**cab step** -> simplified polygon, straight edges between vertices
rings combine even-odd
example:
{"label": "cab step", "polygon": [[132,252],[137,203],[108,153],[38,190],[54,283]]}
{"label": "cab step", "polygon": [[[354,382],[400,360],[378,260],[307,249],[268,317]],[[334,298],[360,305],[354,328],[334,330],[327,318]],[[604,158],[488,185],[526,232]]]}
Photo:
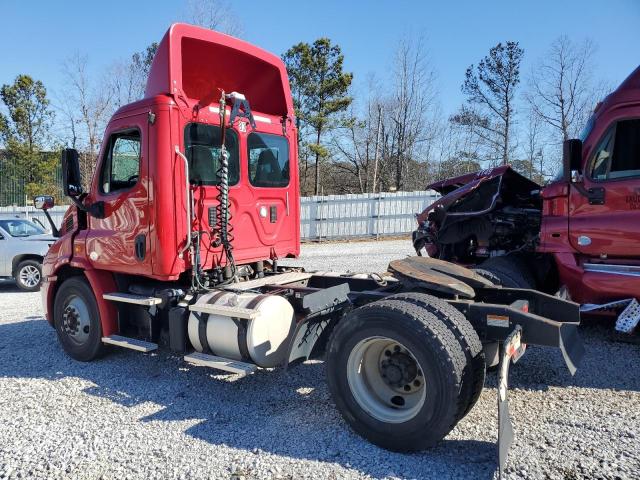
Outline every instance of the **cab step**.
{"label": "cab step", "polygon": [[252,364],[198,352],[194,352],[183,357],[186,362],[187,362],[197,366],[203,366],[220,370],[240,375],[241,376],[245,376],[257,370],[257,366]]}
{"label": "cab step", "polygon": [[162,303],[162,299],[161,298],[145,296],[127,293],[113,292],[115,293],[109,293],[103,294],[103,299],[118,302],[133,304],[150,307]]}
{"label": "cab step", "polygon": [[102,338],[102,342],[108,344],[122,347],[146,353],[152,351],[156,350],[159,346],[155,343],[149,342],[137,339],[118,335],[110,335]]}
{"label": "cab step", "polygon": [[257,310],[233,306],[209,304],[194,304],[189,307],[190,311],[201,313],[217,315],[228,317],[251,320],[257,317],[259,313]]}

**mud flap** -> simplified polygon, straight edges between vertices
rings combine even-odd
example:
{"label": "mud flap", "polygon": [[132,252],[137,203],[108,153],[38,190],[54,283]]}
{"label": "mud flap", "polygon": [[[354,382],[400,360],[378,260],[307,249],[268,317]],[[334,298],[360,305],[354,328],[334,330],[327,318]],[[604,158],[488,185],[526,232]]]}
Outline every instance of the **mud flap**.
{"label": "mud flap", "polygon": [[498,386],[498,448],[499,478],[501,478],[506,464],[508,452],[512,444],[514,435],[513,429],[509,413],[507,393],[508,389],[508,380],[509,366],[511,362],[516,363],[524,353],[526,349],[526,344],[521,343],[522,335],[522,329],[518,324],[504,342],[500,364]]}
{"label": "mud flap", "polygon": [[577,325],[569,324],[564,324],[560,327],[559,334],[559,347],[566,365],[571,375],[574,376],[580,364],[585,353],[584,345],[579,335]]}

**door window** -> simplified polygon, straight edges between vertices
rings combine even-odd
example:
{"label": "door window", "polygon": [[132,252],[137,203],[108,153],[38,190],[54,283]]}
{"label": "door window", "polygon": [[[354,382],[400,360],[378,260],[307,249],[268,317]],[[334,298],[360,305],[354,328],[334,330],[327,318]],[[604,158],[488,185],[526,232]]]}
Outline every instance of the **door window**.
{"label": "door window", "polygon": [[593,158],[590,174],[592,179],[600,181],[635,177],[640,177],[640,119],[619,121],[614,128],[607,133],[600,143]]}
{"label": "door window", "polygon": [[102,166],[101,177],[101,189],[103,193],[108,193],[131,188],[137,183],[139,175],[141,148],[140,132],[136,130],[130,130],[112,134],[109,140],[109,148]]}
{"label": "door window", "polygon": [[[189,164],[189,175],[191,183],[197,185],[219,185],[218,171],[220,167],[221,143],[221,129],[217,126],[195,123],[190,123],[185,128],[185,146],[186,154]],[[228,128],[225,133],[225,144],[229,157],[229,185],[236,185],[239,180],[239,155],[238,138],[235,131]]]}
{"label": "door window", "polygon": [[258,187],[286,187],[289,183],[289,157],[288,144],[287,139],[281,136],[253,132],[248,136],[249,164],[249,178],[252,185]]}

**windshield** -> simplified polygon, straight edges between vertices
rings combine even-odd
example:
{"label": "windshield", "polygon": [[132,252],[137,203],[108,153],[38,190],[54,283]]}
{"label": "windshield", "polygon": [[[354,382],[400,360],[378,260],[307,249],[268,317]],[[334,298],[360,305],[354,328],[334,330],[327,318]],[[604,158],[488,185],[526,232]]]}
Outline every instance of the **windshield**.
{"label": "windshield", "polygon": [[6,220],[0,220],[0,227],[12,236],[15,237],[27,237],[33,235],[37,235],[47,233],[41,227],[30,221],[22,219],[12,219]]}

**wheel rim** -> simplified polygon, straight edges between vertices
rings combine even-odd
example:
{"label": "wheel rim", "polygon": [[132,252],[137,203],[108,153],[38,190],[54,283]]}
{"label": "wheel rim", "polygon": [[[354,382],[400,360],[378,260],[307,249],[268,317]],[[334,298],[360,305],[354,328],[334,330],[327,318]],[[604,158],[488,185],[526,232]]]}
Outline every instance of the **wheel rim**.
{"label": "wheel rim", "polygon": [[89,338],[90,328],[90,317],[88,307],[82,298],[73,295],[66,304],[63,313],[63,331],[72,341],[78,344],[83,344]]}
{"label": "wheel rim", "polygon": [[27,287],[32,288],[36,287],[40,282],[41,275],[39,269],[32,265],[27,265],[20,270],[19,275],[20,282]]}
{"label": "wheel rim", "polygon": [[402,423],[414,418],[424,405],[426,397],[426,389],[423,370],[413,354],[401,343],[386,337],[370,337],[360,341],[352,350],[347,361],[347,379],[352,394],[357,403],[370,415],[380,421],[387,423]]}

